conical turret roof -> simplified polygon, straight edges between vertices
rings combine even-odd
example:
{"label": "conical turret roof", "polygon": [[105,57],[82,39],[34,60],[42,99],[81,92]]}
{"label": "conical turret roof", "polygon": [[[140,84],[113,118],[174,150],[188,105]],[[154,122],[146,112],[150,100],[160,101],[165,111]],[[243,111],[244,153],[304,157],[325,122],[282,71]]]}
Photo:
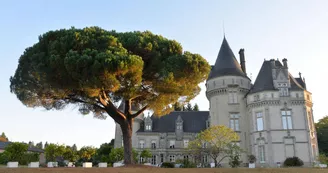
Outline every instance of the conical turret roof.
{"label": "conical turret roof", "polygon": [[208,80],[214,78],[227,75],[232,76],[238,76],[247,77],[246,75],[242,70],[240,65],[234,55],[225,37],[224,37],[216,62],[214,66],[212,66],[212,69],[208,78]]}

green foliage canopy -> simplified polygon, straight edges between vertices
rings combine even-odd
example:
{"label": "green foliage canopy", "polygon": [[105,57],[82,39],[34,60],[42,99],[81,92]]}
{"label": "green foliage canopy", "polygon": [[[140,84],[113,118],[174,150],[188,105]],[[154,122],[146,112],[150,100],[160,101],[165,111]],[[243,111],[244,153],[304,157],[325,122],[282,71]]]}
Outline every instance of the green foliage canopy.
{"label": "green foliage canopy", "polygon": [[86,147],[82,147],[79,151],[79,153],[78,151],[80,159],[82,159],[84,161],[90,161],[90,160],[96,153],[96,148],[88,146],[84,146]]}
{"label": "green foliage canopy", "polygon": [[149,32],[129,32],[121,33],[113,31],[107,31],[97,27],[90,27],[82,29],[71,28],[47,32],[39,37],[39,42],[26,49],[19,59],[19,64],[14,76],[10,77],[11,85],[11,92],[15,93],[20,101],[28,107],[43,107],[47,109],[61,109],[70,103],[78,104],[82,113],[94,112],[96,116],[104,117],[103,112],[107,111],[114,119],[118,121],[117,112],[107,110],[112,108],[112,103],[121,99],[133,101],[144,106],[144,110],[148,108],[153,110],[157,116],[173,110],[169,105],[175,103],[181,96],[189,100],[195,97],[200,91],[198,84],[206,79],[210,69],[208,62],[199,55],[188,52],[183,52],[181,45],[177,42]]}
{"label": "green foliage canopy", "polygon": [[15,142],[14,142],[10,143],[10,144],[6,146],[4,154],[8,156],[8,160],[11,161],[20,161],[22,158],[25,152],[27,152],[28,148],[28,145],[23,143]]}
{"label": "green foliage canopy", "polygon": [[65,146],[63,145],[52,144],[48,144],[45,148],[45,153],[47,162],[56,161],[56,157],[62,157],[65,152]]}
{"label": "green foliage canopy", "polygon": [[316,133],[317,131],[317,136],[319,151],[327,156],[328,156],[328,116],[325,116],[316,123],[315,122]]}
{"label": "green foliage canopy", "polygon": [[145,163],[149,158],[153,157],[152,156],[152,153],[149,151],[151,150],[145,149],[140,153],[140,157],[144,158]]}
{"label": "green foliage canopy", "polygon": [[214,161],[216,167],[224,158],[236,156],[237,155],[242,151],[239,146],[237,146],[235,142],[239,140],[239,138],[238,134],[234,132],[231,128],[224,126],[218,125],[220,126],[212,126],[198,134],[196,138],[192,141],[189,142],[188,146],[188,150],[196,155],[203,154],[210,156]]}

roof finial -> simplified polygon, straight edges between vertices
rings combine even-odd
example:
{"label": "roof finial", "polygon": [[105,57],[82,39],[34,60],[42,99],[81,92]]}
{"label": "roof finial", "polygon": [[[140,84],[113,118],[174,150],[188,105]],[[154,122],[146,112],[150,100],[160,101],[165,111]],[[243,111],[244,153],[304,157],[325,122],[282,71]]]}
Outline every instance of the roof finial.
{"label": "roof finial", "polygon": [[224,19],[223,21],[223,29],[224,39],[225,37],[225,32]]}

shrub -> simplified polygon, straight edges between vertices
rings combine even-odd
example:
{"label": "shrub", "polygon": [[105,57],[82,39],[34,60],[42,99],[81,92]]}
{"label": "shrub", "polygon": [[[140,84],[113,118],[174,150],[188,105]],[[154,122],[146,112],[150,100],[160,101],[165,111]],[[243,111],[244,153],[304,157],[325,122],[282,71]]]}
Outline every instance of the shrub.
{"label": "shrub", "polygon": [[184,160],[177,160],[176,163],[182,164],[182,168],[195,168],[198,166],[196,164],[192,162],[187,159],[182,159]]}
{"label": "shrub", "polygon": [[284,166],[288,166],[287,167],[289,166],[294,167],[298,166],[302,166],[304,165],[303,161],[299,158],[295,156],[293,157],[286,158],[286,160],[284,162]]}
{"label": "shrub", "polygon": [[324,154],[320,154],[318,157],[318,161],[323,164],[328,164],[328,157]]}
{"label": "shrub", "polygon": [[239,167],[241,163],[239,155],[236,155],[231,157],[230,156],[229,165],[233,168]]}
{"label": "shrub", "polygon": [[39,154],[37,153],[24,153],[19,161],[19,164],[22,165],[27,165],[31,162],[35,162],[39,161]]}
{"label": "shrub", "polygon": [[6,165],[9,160],[8,155],[5,154],[7,153],[0,153],[0,165]]}
{"label": "shrub", "polygon": [[161,166],[163,168],[174,168],[174,163],[168,162],[163,162]]}
{"label": "shrub", "polygon": [[248,158],[249,163],[255,163],[256,161],[256,157],[253,155],[249,155]]}

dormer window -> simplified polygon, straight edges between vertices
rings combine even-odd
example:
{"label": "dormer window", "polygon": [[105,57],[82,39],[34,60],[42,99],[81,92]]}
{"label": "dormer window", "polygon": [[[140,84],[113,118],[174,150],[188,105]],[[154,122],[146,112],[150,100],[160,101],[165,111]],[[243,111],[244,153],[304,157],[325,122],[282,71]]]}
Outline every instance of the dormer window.
{"label": "dormer window", "polygon": [[151,131],[152,130],[151,125],[146,125],[146,129],[147,131]]}
{"label": "dormer window", "polygon": [[146,131],[152,131],[152,121],[150,117],[146,117],[148,118],[145,118],[144,123],[145,124],[144,129]]}
{"label": "dormer window", "polygon": [[176,121],[176,131],[183,131],[183,121],[180,115],[179,115]]}

